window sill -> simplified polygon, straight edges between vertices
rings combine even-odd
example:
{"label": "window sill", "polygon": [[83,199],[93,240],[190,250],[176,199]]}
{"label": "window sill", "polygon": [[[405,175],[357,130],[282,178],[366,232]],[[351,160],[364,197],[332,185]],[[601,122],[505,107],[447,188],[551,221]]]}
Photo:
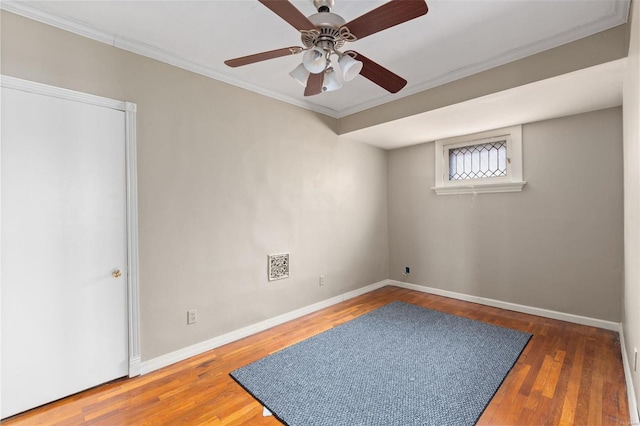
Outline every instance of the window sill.
{"label": "window sill", "polygon": [[519,181],[517,182],[510,182],[490,184],[470,185],[449,186],[441,187],[431,187],[438,195],[457,195],[466,194],[489,193],[514,192],[520,192],[527,181]]}

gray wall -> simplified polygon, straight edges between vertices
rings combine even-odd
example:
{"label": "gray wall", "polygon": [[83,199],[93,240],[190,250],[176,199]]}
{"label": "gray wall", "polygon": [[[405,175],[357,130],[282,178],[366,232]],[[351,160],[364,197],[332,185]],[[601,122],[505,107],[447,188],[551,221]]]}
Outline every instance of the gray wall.
{"label": "gray wall", "polygon": [[[386,206],[386,153],[380,149],[340,140],[332,129],[335,120],[36,22],[2,12],[2,74],[136,103],[138,107],[138,152],[141,330],[142,358],[147,360],[246,326],[388,278],[388,252]],[[267,283],[267,254],[287,251],[291,253],[291,278]],[[198,324],[186,326],[186,310],[198,308]],[[326,286],[317,285],[320,273],[326,275]]]}
{"label": "gray wall", "polygon": [[[640,350],[640,8],[637,1],[633,1],[631,16],[631,33],[629,53],[623,85],[624,133],[624,185],[625,265],[624,307],[622,321],[626,343],[627,357],[628,362],[632,370],[634,363],[634,349]],[[637,406],[640,406],[640,367],[632,375],[636,396]]]}
{"label": "gray wall", "polygon": [[534,82],[626,57],[628,49],[629,33],[629,25],[625,24],[512,62],[405,97],[384,104],[340,119],[338,125],[338,132],[342,134],[398,119],[407,117]]}
{"label": "gray wall", "polygon": [[[138,114],[142,351],[144,361],[239,328],[390,277],[400,280],[404,265],[412,266],[411,282],[447,290],[614,321],[620,321],[622,266],[622,158],[621,113],[619,108],[524,126],[524,177],[529,182],[522,193],[437,197],[433,192],[433,143],[389,152],[337,139],[335,130],[342,126],[338,121],[2,11],[2,74],[137,103]],[[292,255],[292,278],[272,283],[266,281],[266,254],[290,250]],[[590,39],[598,63],[618,54],[621,28]],[[186,309],[199,309],[199,324],[186,326]],[[630,333],[638,333],[637,317],[627,313]],[[491,76],[485,73],[460,82],[465,88],[478,78],[489,81]],[[627,280],[628,293],[637,297],[638,282]],[[327,285],[318,287],[318,275],[325,274]],[[573,61],[565,48],[559,60]],[[396,104],[378,108],[382,111],[395,110]],[[523,60],[532,67],[536,57]],[[577,51],[592,51],[581,44]]]}
{"label": "gray wall", "polygon": [[434,143],[429,143],[390,151],[388,158],[388,203],[390,258],[390,275],[392,279],[403,280],[404,265],[412,267],[407,282],[466,294],[613,321],[620,321],[623,264],[622,183],[622,132],[621,109],[616,108],[585,114],[523,125],[523,161],[524,179],[528,182],[522,193],[511,193],[437,196],[430,188],[434,185]]}

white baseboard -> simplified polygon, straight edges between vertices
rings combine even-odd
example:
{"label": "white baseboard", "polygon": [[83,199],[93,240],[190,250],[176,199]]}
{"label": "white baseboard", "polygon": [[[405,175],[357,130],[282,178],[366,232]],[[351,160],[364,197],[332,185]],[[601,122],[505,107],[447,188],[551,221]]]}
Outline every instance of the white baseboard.
{"label": "white baseboard", "polygon": [[619,332],[620,327],[618,323],[523,305],[455,292],[393,280],[384,280],[356,290],[265,320],[176,351],[139,363],[139,374],[145,374],[221,346],[314,312],[383,287],[387,285],[391,285],[403,288],[481,304],[524,313],[590,326],[597,327]]}
{"label": "white baseboard", "polygon": [[614,331],[619,331],[619,323],[587,317],[550,310],[507,302],[476,296],[469,295],[425,286],[392,280],[389,280],[389,285],[442,296],[480,304],[514,311],[529,314],[595,327],[601,328]]}
{"label": "white baseboard", "polygon": [[631,369],[628,361],[622,324],[614,322],[597,319],[539,308],[470,295],[424,286],[392,280],[388,280],[389,284],[395,286],[403,288],[476,303],[480,304],[559,320],[590,326],[596,327],[618,332],[620,336],[621,350],[627,391],[630,416],[631,425],[640,425],[639,415],[632,378]]}
{"label": "white baseboard", "polygon": [[361,295],[383,287],[389,284],[388,280],[384,280],[356,290],[301,308],[231,332],[158,357],[142,362],[139,371],[140,374],[145,374],[221,346],[284,323],[325,308]]}
{"label": "white baseboard", "polygon": [[182,349],[142,362],[139,357],[130,360],[130,377],[140,374],[145,374],[221,346],[325,308],[389,285],[480,304],[584,325],[597,327],[619,332],[620,337],[622,357],[626,383],[631,424],[640,425],[631,371],[626,355],[625,341],[622,325],[618,323],[555,311],[475,296],[393,280],[384,280],[356,290],[322,301],[234,331]]}
{"label": "white baseboard", "polygon": [[129,358],[129,373],[128,377],[134,377],[140,375],[141,363],[141,357],[139,356],[134,356]]}
{"label": "white baseboard", "polygon": [[640,420],[635,391],[632,376],[631,367],[627,358],[626,344],[625,342],[623,326],[620,324],[619,330],[621,350],[627,390],[628,401],[630,416],[630,423],[633,425],[640,425]]}

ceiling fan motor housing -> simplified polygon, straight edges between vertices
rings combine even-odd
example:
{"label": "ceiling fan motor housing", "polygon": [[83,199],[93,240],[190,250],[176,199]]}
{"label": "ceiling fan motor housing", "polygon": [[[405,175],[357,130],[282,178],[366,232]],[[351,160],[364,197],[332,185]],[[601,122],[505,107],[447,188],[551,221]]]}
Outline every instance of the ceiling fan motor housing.
{"label": "ceiling fan motor housing", "polygon": [[308,17],[309,21],[316,27],[316,31],[302,31],[301,39],[306,48],[310,48],[317,46],[327,50],[333,51],[342,47],[346,41],[352,41],[349,37],[350,35],[343,29],[346,22],[341,16],[330,12],[319,12]]}
{"label": "ceiling fan motor housing", "polygon": [[334,4],[334,0],[313,0],[314,5],[316,9],[319,12],[329,12],[331,8],[332,8]]}

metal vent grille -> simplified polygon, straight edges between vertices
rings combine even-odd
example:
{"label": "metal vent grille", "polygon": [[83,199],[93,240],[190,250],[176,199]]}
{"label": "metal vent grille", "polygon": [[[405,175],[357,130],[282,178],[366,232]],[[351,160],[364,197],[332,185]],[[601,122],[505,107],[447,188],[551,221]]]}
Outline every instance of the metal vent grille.
{"label": "metal vent grille", "polygon": [[289,253],[282,253],[276,254],[268,255],[268,273],[269,281],[272,281],[287,278],[289,277]]}
{"label": "metal vent grille", "polygon": [[466,146],[449,150],[449,180],[461,180],[507,176],[507,149],[506,140],[492,142]]}

